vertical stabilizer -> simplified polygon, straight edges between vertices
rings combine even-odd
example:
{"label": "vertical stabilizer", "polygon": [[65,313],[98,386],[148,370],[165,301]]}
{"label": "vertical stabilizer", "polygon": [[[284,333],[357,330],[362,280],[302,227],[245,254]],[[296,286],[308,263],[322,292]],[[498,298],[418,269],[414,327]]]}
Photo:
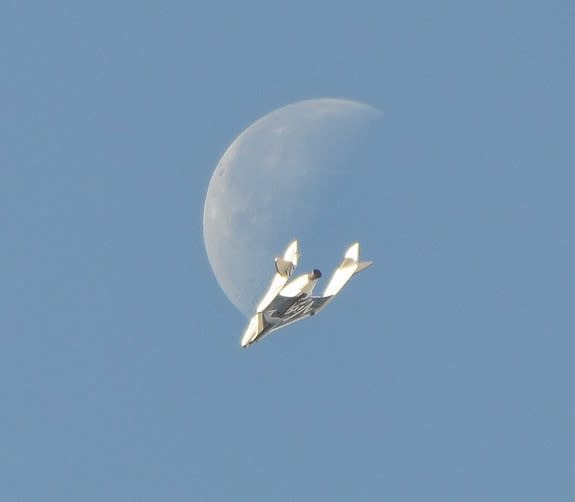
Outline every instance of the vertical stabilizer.
{"label": "vertical stabilizer", "polygon": [[274,275],[266,293],[260,301],[256,309],[256,312],[260,312],[264,310],[277,295],[286,284],[288,280],[293,273],[298,263],[299,258],[298,241],[294,240],[289,245],[284,252],[283,256],[275,258],[275,266],[276,272]]}
{"label": "vertical stabilizer", "polygon": [[295,240],[289,244],[282,257],[276,257],[275,262],[276,272],[283,277],[289,278],[297,266],[299,258],[298,242],[299,241]]}
{"label": "vertical stabilizer", "polygon": [[346,285],[353,275],[363,270],[372,264],[372,261],[359,262],[359,243],[357,242],[348,248],[341,263],[332,276],[323,294],[324,297],[334,296]]}

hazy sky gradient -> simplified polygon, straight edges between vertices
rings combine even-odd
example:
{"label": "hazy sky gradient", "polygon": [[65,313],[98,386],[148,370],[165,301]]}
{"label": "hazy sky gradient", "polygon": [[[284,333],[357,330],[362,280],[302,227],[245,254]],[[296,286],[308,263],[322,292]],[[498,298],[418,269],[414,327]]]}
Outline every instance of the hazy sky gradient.
{"label": "hazy sky gradient", "polygon": [[[2,2],[0,12],[0,501],[206,501],[235,500],[570,501],[575,498],[574,269],[575,3],[566,1],[445,2],[256,2],[224,3],[103,1]],[[238,345],[245,321],[221,292],[211,272],[202,241],[202,208],[211,173],[231,141],[254,120],[289,102],[325,96],[355,99],[382,109],[381,140],[353,158],[366,178],[363,192],[345,195],[345,181],[328,189],[356,200],[359,216],[343,230],[342,241],[362,240],[364,258],[376,261],[325,312],[242,351]],[[340,259],[343,248],[318,252],[302,243],[302,267],[328,269]]]}

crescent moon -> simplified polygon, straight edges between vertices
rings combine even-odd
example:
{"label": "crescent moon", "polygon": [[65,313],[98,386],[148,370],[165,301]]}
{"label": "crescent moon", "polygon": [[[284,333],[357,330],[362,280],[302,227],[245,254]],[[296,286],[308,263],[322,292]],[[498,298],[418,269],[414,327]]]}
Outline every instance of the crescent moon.
{"label": "crescent moon", "polygon": [[341,151],[341,147],[359,130],[379,115],[378,109],[365,104],[343,99],[323,98],[298,102],[278,109],[257,120],[242,132],[229,146],[218,163],[210,180],[204,205],[203,230],[205,247],[210,264],[219,285],[233,305],[248,317],[273,273],[273,259],[292,238],[299,238],[313,217],[322,216],[317,201],[325,185],[329,186],[330,170]]}

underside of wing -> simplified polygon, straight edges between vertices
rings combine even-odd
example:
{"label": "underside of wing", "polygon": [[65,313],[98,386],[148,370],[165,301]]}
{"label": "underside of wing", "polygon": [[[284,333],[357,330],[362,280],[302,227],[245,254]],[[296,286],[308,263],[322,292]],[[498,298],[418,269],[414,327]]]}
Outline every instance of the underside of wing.
{"label": "underside of wing", "polygon": [[323,308],[329,301],[331,297],[322,297],[301,295],[297,297],[285,297],[279,294],[264,311],[264,316],[267,322],[277,327],[300,320],[309,316],[313,316]]}

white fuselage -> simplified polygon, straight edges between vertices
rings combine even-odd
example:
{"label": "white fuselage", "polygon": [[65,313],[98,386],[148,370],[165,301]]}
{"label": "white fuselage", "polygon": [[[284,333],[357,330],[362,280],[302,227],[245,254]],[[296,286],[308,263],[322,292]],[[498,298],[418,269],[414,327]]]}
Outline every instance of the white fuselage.
{"label": "white fuselage", "polygon": [[[273,312],[282,311],[280,312],[285,313],[301,302],[302,298],[311,296],[321,274],[318,270],[314,270],[313,272],[301,275],[294,279],[284,286],[266,306],[273,305]],[[241,346],[245,347],[259,340],[279,327],[267,322],[265,312],[258,311],[251,319],[245,331],[241,341]],[[268,297],[269,290],[264,297]],[[273,289],[273,284],[270,289]]]}

